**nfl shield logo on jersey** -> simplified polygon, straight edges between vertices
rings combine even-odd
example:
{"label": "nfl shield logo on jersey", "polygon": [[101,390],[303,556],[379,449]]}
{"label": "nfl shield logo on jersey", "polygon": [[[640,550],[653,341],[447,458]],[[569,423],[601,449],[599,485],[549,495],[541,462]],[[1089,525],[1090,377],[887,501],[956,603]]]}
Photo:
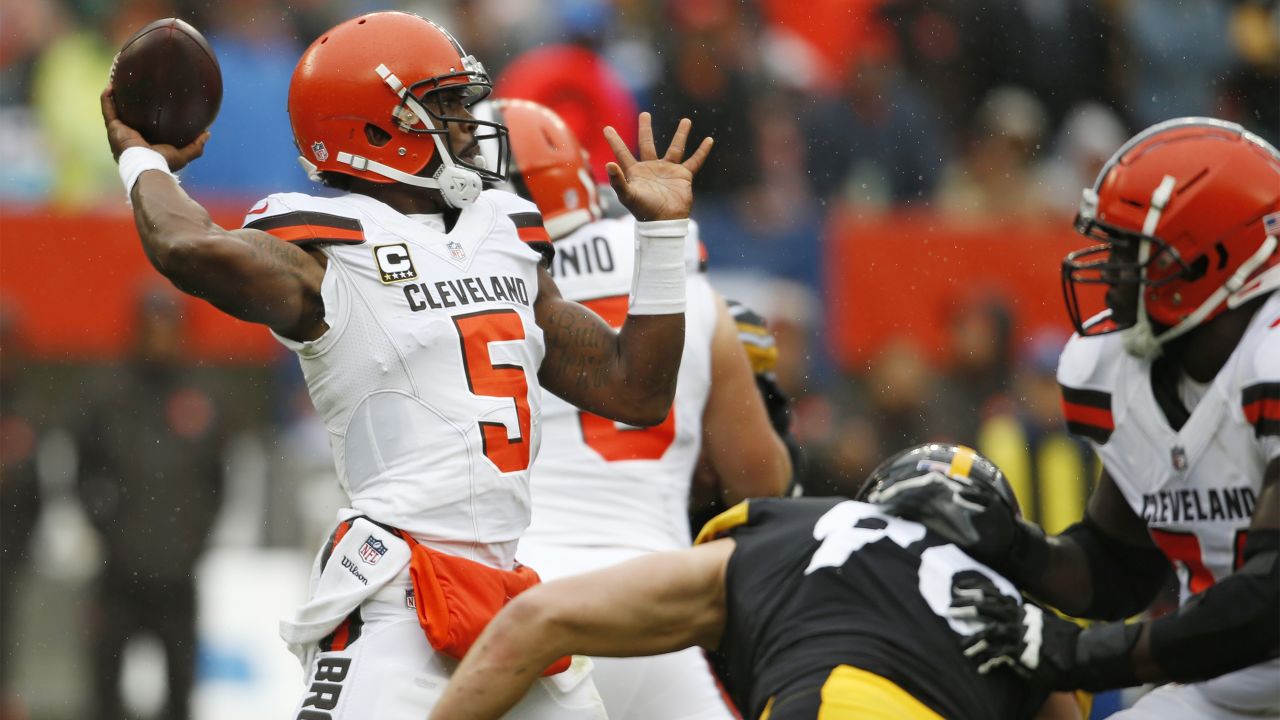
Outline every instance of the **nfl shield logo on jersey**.
{"label": "nfl shield logo on jersey", "polygon": [[448,248],[451,257],[457,260],[463,260],[466,256],[462,244],[455,241],[449,241],[446,246]]}
{"label": "nfl shield logo on jersey", "polygon": [[1178,471],[1182,471],[1186,469],[1188,463],[1185,449],[1180,446],[1175,446],[1171,451],[1171,460],[1173,468]]}
{"label": "nfl shield logo on jersey", "polygon": [[359,549],[360,558],[365,562],[371,565],[377,564],[387,551],[387,546],[382,541],[371,535]]}

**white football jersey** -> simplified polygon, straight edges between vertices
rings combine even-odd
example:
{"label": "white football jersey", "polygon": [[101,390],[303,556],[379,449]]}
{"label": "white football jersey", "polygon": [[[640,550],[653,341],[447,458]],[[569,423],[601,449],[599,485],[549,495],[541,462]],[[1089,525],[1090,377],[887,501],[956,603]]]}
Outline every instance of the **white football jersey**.
{"label": "white football jersey", "polygon": [[[711,384],[711,343],[716,321],[716,298],[704,276],[696,273],[699,240],[691,223],[685,254],[691,270],[687,285],[686,333],[673,410],[663,422],[651,428],[635,428],[582,411],[547,392],[542,395],[544,448],[533,468],[533,521],[521,542],[520,558],[549,577],[559,575],[548,562],[535,562],[550,555],[544,548],[568,546],[629,548],[644,552],[689,547],[687,508],[690,483],[701,445],[702,417]],[[634,264],[635,220],[629,217],[593,222],[556,241],[551,271],[563,296],[590,307],[616,328],[626,318]]]}
{"label": "white football jersey", "polygon": [[503,568],[512,567],[516,542],[529,521],[529,467],[537,452],[541,391],[537,373],[545,352],[543,334],[535,321],[540,253],[528,244],[548,240],[535,206],[512,194],[490,190],[461,212],[454,229],[446,234],[438,216],[409,217],[372,198],[354,193],[330,199],[293,193],[272,195],[248,213],[244,224],[294,242],[319,243],[328,263],[321,288],[328,330],[317,340],[300,343],[277,338],[298,355],[312,400],[329,433],[339,480],[350,498],[351,507],[377,521],[408,531],[426,545]]}
{"label": "white football jersey", "polygon": [[1172,428],[1156,401],[1150,378],[1151,363],[1126,353],[1119,333],[1087,338],[1072,336],[1061,357],[1058,373],[1068,425],[1073,432],[1088,437],[1134,512],[1146,522],[1152,537],[1178,571],[1182,601],[1232,573],[1237,566],[1268,462],[1280,452],[1280,295],[1275,293],[1259,310],[1241,341],[1179,430]]}
{"label": "white football jersey", "polygon": [[[1246,534],[1261,489],[1265,466],[1280,454],[1280,293],[1274,293],[1260,309],[1229,359],[1195,405],[1182,428],[1174,431],[1155,399],[1150,380],[1151,363],[1126,353],[1119,333],[1087,338],[1072,336],[1061,357],[1057,378],[1062,386],[1064,413],[1072,432],[1089,437],[1119,489],[1136,514],[1145,520],[1152,538],[1177,570],[1181,603],[1231,574],[1241,563]],[[1280,661],[1269,661],[1186,687],[1225,709],[1280,712]]]}

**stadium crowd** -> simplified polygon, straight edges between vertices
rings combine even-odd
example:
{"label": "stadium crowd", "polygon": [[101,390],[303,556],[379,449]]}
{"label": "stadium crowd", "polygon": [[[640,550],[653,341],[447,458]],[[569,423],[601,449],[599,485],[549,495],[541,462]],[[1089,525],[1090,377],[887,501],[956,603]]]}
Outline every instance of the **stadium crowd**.
{"label": "stadium crowd", "polygon": [[[1275,144],[1280,135],[1280,10],[1261,0],[1013,0],[824,0],[450,0],[384,3],[352,0],[26,0],[4,4],[0,33],[0,209],[65,215],[124,212],[117,172],[98,119],[98,92],[121,42],[154,17],[183,16],[204,32],[219,56],[226,92],[203,158],[183,175],[182,186],[200,201],[241,211],[261,195],[312,188],[298,164],[283,100],[299,54],[324,29],[360,12],[393,7],[419,13],[449,27],[496,79],[497,95],[565,67],[598,73],[609,100],[525,89],[585,126],[633,123],[637,108],[662,119],[693,118],[696,135],[714,136],[717,150],[698,177],[695,210],[712,283],[727,297],[745,301],[764,316],[778,343],[777,383],[793,400],[792,432],[803,453],[796,479],[806,495],[854,495],[871,470],[892,451],[923,441],[960,442],[977,448],[1005,470],[1028,516],[1055,534],[1080,517],[1098,466],[1086,442],[1067,433],[1054,374],[1070,325],[1019,316],[1025,304],[996,288],[951,284],[946,305],[910,308],[937,314],[942,337],[886,333],[854,356],[833,349],[831,327],[874,309],[836,306],[828,261],[861,220],[923,217],[941,226],[1020,229],[1047,221],[1067,229],[1081,194],[1105,161],[1134,132],[1166,118],[1205,114],[1239,123]],[[102,518],[112,505],[95,491],[95,447],[82,436],[89,400],[126,406],[121,417],[153,415],[157,400],[122,381],[138,357],[89,360],[23,355],[24,322],[39,313],[7,300],[0,284],[3,366],[3,626],[0,630],[1,716],[20,711],[12,689],[35,677],[36,696],[20,702],[33,717],[78,717],[103,694],[87,659],[105,621],[65,595],[80,595],[103,574],[95,560],[123,542],[166,543],[163,539],[127,537],[130,523],[68,524],[68,517]],[[218,529],[202,518],[195,544],[310,549],[341,502],[325,435],[291,356],[267,366],[201,364],[184,369],[202,389],[180,400],[219,404],[217,448],[229,479],[194,502],[222,505]],[[46,641],[18,626],[62,627],[81,640]],[[197,647],[203,677],[236,673]],[[192,554],[176,552],[165,572],[187,574]],[[876,268],[856,266],[842,276],[850,284]],[[1047,286],[1045,303],[1060,308],[1057,286]],[[68,564],[51,570],[37,556],[62,558]],[[54,525],[80,534],[56,540]],[[66,542],[99,543],[79,553]]]}

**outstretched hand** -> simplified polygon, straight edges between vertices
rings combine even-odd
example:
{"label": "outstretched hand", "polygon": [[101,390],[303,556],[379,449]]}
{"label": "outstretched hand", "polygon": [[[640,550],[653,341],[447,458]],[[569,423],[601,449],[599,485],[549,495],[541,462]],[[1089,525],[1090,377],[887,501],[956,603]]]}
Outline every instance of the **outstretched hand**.
{"label": "outstretched hand", "polygon": [[102,113],[112,154],[117,161],[123,151],[131,147],[147,147],[161,154],[165,159],[171,171],[178,171],[203,154],[204,148],[211,134],[207,131],[201,134],[196,140],[181,148],[165,144],[153,145],[147,142],[138,131],[128,126],[119,119],[114,98],[114,86],[108,85],[100,96]]}
{"label": "outstretched hand", "polygon": [[714,140],[705,137],[691,157],[683,160],[691,124],[687,118],[681,120],[665,154],[659,159],[655,146],[650,113],[644,112],[639,115],[639,159],[634,157],[614,128],[607,126],[603,132],[617,160],[606,165],[610,183],[624,206],[640,221],[666,220],[688,218],[692,205],[692,179],[702,166],[711,149]]}

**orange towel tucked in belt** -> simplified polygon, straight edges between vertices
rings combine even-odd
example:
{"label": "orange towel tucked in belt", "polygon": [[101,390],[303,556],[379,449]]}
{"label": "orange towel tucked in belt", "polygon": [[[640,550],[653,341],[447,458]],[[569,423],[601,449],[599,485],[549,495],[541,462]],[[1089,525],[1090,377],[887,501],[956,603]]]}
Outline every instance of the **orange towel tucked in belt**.
{"label": "orange towel tucked in belt", "polygon": [[[461,660],[488,623],[512,598],[539,583],[541,579],[532,568],[521,566],[512,571],[499,570],[474,561],[437,551],[419,543],[403,530],[398,533],[411,547],[410,573],[414,590],[418,619],[433,648],[450,657]],[[549,667],[543,674],[552,675],[568,669],[572,658],[564,657]]]}

